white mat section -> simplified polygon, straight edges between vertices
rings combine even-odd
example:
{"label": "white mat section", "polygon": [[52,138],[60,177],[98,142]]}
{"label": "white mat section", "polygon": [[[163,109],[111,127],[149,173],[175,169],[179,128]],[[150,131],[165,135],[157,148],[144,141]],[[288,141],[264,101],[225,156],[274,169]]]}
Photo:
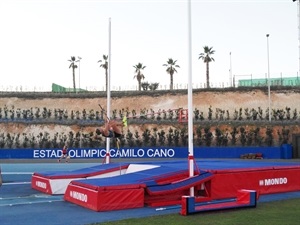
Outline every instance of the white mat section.
{"label": "white mat section", "polygon": [[66,190],[67,187],[72,180],[75,180],[73,179],[56,179],[52,180],[49,180],[52,192],[52,194],[56,195],[59,194],[64,194]]}
{"label": "white mat section", "polygon": [[147,170],[154,168],[161,167],[157,165],[153,165],[139,164],[130,164],[127,169],[126,174],[137,172]]}
{"label": "white mat section", "polygon": [[97,178],[102,178],[118,176],[125,173],[126,170],[117,170],[119,171],[115,171],[97,175],[95,176],[91,176],[84,178],[80,178],[62,179],[54,179],[50,180],[50,184],[52,192],[52,194],[64,194],[70,182],[74,180],[92,179]]}

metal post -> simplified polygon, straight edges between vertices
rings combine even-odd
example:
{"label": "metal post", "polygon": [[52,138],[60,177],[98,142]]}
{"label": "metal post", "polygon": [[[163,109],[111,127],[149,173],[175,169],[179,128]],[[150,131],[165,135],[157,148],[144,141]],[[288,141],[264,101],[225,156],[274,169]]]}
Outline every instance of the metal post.
{"label": "metal post", "polygon": [[266,34],[267,40],[267,53],[268,69],[268,97],[269,113],[269,120],[271,123],[271,104],[270,89],[270,73],[269,58],[269,34]]}
{"label": "metal post", "polygon": [[[109,18],[109,58],[108,71],[109,71],[108,75],[108,79],[107,96],[107,117],[110,118],[110,106],[111,98],[110,87],[111,69],[111,18]],[[110,163],[110,138],[106,138],[106,164]]]}
{"label": "metal post", "polygon": [[79,92],[80,90],[80,62],[82,58],[78,56],[79,68]]}
{"label": "metal post", "polygon": [[[298,25],[298,42],[299,54],[298,58],[299,56],[299,73],[300,71],[300,0],[297,1],[297,7],[298,5],[297,9]],[[294,3],[296,0],[293,0]]]}
{"label": "metal post", "polygon": [[[193,115],[192,104],[193,106],[192,100],[192,96],[193,92],[192,88],[192,38],[191,17],[191,0],[188,0],[188,141],[189,139],[188,145],[189,155],[188,159],[189,165],[189,175],[190,177],[194,176],[194,159],[193,140]],[[194,196],[194,187],[190,187],[190,196]]]}
{"label": "metal post", "polygon": [[233,77],[233,87],[235,87],[235,74]]}
{"label": "metal post", "polygon": [[300,0],[296,1],[298,0],[293,0],[293,2],[297,1],[297,7],[298,5],[297,9],[298,23],[298,42],[299,54],[298,58],[299,56],[299,65],[298,72],[300,72]]}
{"label": "metal post", "polygon": [[230,75],[229,73],[230,77],[230,83],[229,84],[231,88],[232,86],[232,65],[231,52],[230,53]]}

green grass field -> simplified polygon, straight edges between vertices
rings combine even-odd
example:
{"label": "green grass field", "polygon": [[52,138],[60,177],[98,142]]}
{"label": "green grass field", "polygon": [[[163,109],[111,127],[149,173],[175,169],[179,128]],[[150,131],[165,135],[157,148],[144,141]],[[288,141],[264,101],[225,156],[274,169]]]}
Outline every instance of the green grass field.
{"label": "green grass field", "polygon": [[258,203],[256,208],[249,208],[232,210],[228,210],[212,212],[200,213],[192,215],[186,216],[182,216],[178,213],[179,214],[173,214],[158,216],[134,219],[129,219],[118,221],[103,223],[100,225],[164,225],[168,224],[173,225],[300,225],[300,198],[285,200],[263,203]]}

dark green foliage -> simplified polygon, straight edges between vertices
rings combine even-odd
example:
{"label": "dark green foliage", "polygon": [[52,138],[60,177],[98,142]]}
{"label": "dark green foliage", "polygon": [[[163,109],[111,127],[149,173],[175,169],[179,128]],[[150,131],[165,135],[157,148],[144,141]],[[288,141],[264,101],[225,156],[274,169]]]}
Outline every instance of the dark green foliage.
{"label": "dark green foliage", "polygon": [[228,146],[229,139],[228,136],[228,132],[226,132],[223,137],[222,144],[224,146]]}
{"label": "dark green foliage", "polygon": [[164,130],[160,130],[162,131],[158,132],[159,140],[158,141],[160,146],[164,146],[165,144],[166,137],[165,136],[165,131]]}
{"label": "dark green foliage", "polygon": [[233,117],[233,120],[237,120],[238,118],[238,111],[235,109]]}
{"label": "dark green foliage", "polygon": [[147,91],[148,89],[152,91],[158,90],[156,89],[159,87],[159,83],[150,83],[150,84],[147,82],[143,82],[142,81],[141,86],[143,90],[143,91]]}
{"label": "dark green foliage", "polygon": [[180,142],[179,144],[180,138],[180,133],[176,128],[174,131],[173,141],[174,139],[174,144],[176,147],[180,146]]}
{"label": "dark green foliage", "polygon": [[298,118],[298,114],[297,109],[294,109],[293,114],[293,120],[296,120]]}
{"label": "dark green foliage", "polygon": [[246,135],[246,144],[247,146],[251,146],[254,138],[254,133],[251,129]]}
{"label": "dark green foliage", "polygon": [[271,127],[267,127],[266,134],[265,142],[267,146],[271,147],[273,143],[273,129]]}
{"label": "dark green foliage", "polygon": [[212,132],[211,132],[209,127],[205,127],[204,130],[204,140],[205,144],[207,147],[211,146],[212,142],[213,136]]}
{"label": "dark green foliage", "polygon": [[140,112],[140,117],[138,118],[142,119],[140,120],[147,119],[147,115],[148,111],[144,108],[145,109],[141,109]]}
{"label": "dark green foliage", "polygon": [[209,108],[208,116],[208,120],[212,120],[212,116],[213,112],[211,105]]}
{"label": "dark green foliage", "polygon": [[126,138],[127,142],[129,147],[134,147],[134,140],[132,132],[128,129],[127,131]]}
{"label": "dark green foliage", "polygon": [[[159,109],[156,116],[156,120],[160,121],[162,119],[161,116],[161,110]],[[154,114],[155,113],[151,114],[154,115]]]}
{"label": "dark green foliage", "polygon": [[[5,123],[14,121],[17,124],[61,124],[66,126],[79,125],[81,131],[76,133],[62,134],[55,134],[51,137],[47,132],[39,133],[36,137],[32,134],[2,133],[0,137],[0,148],[60,148],[66,141],[71,146],[78,148],[83,147],[105,147],[105,142],[103,137],[96,140],[93,139],[93,134],[87,134],[83,131],[90,126],[102,126],[105,114],[105,110],[85,109],[78,111],[59,109],[50,110],[45,107],[41,108],[20,109],[13,106],[9,107],[5,105],[0,111],[0,122]],[[291,138],[290,130],[283,127],[282,131],[276,131],[279,138],[275,140],[273,136],[273,125],[271,124],[264,135],[260,134],[261,127],[265,128],[264,121],[268,123],[268,109],[266,109],[265,116],[261,108],[255,109],[236,109],[231,119],[229,111],[218,108],[214,111],[211,105],[208,110],[207,118],[205,118],[203,113],[199,109],[195,108],[193,112],[194,118],[193,117],[195,131],[193,135],[195,136],[194,144],[197,146],[227,146],[228,144],[232,146],[271,146],[285,144],[289,142]],[[188,146],[188,140],[187,127],[176,130],[169,128],[167,134],[162,129],[159,133],[156,128],[152,130],[145,130],[141,135],[136,131],[134,135],[128,130],[126,134],[120,139],[122,146],[136,147],[145,146],[152,146],[156,147],[165,145],[172,146]],[[117,109],[112,110],[112,118],[118,120],[126,115],[130,124],[142,124],[146,123],[153,124],[176,124],[178,119],[179,109],[159,110],[157,112],[152,109],[141,108],[139,116],[136,111],[128,108]],[[288,123],[289,120],[298,120],[298,114],[297,109],[292,110],[288,106],[283,109],[272,109],[272,122],[276,121]],[[257,124],[250,129],[245,130],[244,125],[258,120]],[[216,123],[224,124],[228,123],[226,131],[221,130]],[[202,131],[200,126],[205,127]],[[214,131],[212,127],[216,127]]]}
{"label": "dark green foliage", "polygon": [[284,144],[288,144],[288,142],[290,130],[285,128],[286,127],[283,127],[281,133],[278,129],[277,133],[279,138],[279,141],[280,145]]}
{"label": "dark green foliage", "polygon": [[155,111],[152,109],[150,109],[151,113],[151,118],[150,116],[151,120],[153,120],[155,119]]}
{"label": "dark green foliage", "polygon": [[157,128],[153,128],[153,134],[151,136],[150,141],[150,145],[153,146],[157,146],[157,135],[158,137],[157,132]]}
{"label": "dark green foliage", "polygon": [[143,143],[140,138],[140,136],[138,132],[139,131],[135,131],[135,135],[134,135],[136,143],[136,146],[141,147]]}
{"label": "dark green foliage", "polygon": [[137,115],[136,110],[132,110],[131,112],[132,114],[132,118],[135,119],[137,118]]}
{"label": "dark green foliage", "polygon": [[23,135],[23,142],[22,147],[25,148],[29,147],[29,139],[26,133],[21,134]]}
{"label": "dark green foliage", "polygon": [[81,141],[81,136],[80,132],[76,132],[73,142],[73,146],[77,148],[81,147],[80,143]]}
{"label": "dark green foliage", "polygon": [[291,111],[290,113],[291,109],[292,108],[287,107],[285,108],[286,112],[286,119],[289,120],[291,119]]}
{"label": "dark green foliage", "polygon": [[226,131],[225,133],[217,127],[215,131],[216,145],[220,147],[221,146],[227,146],[228,144],[228,134]]}
{"label": "dark green foliage", "polygon": [[173,129],[171,128],[169,128],[169,133],[167,135],[167,142],[168,146],[172,146],[173,142],[173,138],[174,134],[173,133]]}
{"label": "dark green foliage", "polygon": [[157,83],[151,83],[149,86],[149,90],[153,91],[157,90],[158,86],[159,88],[159,83],[155,82]]}
{"label": "dark green foliage", "polygon": [[141,86],[144,91],[147,91],[149,87],[149,83],[147,82],[143,82],[142,81]]}
{"label": "dark green foliage", "polygon": [[203,142],[202,137],[201,127],[199,126],[197,126],[196,131],[196,145],[201,146],[202,146]]}
{"label": "dark green foliage", "polygon": [[150,140],[150,130],[146,128],[142,135],[143,137],[143,146],[149,146]]}
{"label": "dark green foliage", "polygon": [[174,116],[174,111],[173,110],[169,110],[168,112],[169,114],[168,119],[172,121]]}
{"label": "dark green foliage", "polygon": [[254,145],[257,146],[262,146],[263,141],[263,137],[261,137],[259,131],[260,133],[260,128],[258,127],[256,127],[253,132],[254,134]]}
{"label": "dark green foliage", "polygon": [[186,126],[182,128],[180,132],[180,136],[182,144],[182,146],[188,146],[188,130]]}
{"label": "dark green foliage", "polygon": [[243,127],[241,127],[240,130],[240,142],[242,146],[245,146],[246,144],[247,139],[246,134],[245,128]]}
{"label": "dark green foliage", "polygon": [[231,134],[231,145],[234,146],[235,146],[237,141],[237,137],[236,136],[238,135],[238,131],[237,127],[234,126],[232,131]]}
{"label": "dark green foliage", "polygon": [[217,146],[221,146],[222,144],[223,135],[220,129],[217,127],[215,131],[216,140],[216,144]]}
{"label": "dark green foliage", "polygon": [[226,120],[230,120],[230,117],[229,110],[226,110]]}
{"label": "dark green foliage", "polygon": [[[117,117],[117,111],[115,108],[113,111],[112,109],[112,113],[111,117],[112,119],[116,119]],[[106,113],[107,112],[103,113],[106,114]]]}
{"label": "dark green foliage", "polygon": [[216,117],[215,115],[216,119],[217,120],[223,121],[225,118],[225,110],[219,109],[221,108],[216,108]]}
{"label": "dark green foliage", "polygon": [[258,115],[260,120],[263,120],[263,111],[259,106],[258,108]]}
{"label": "dark green foliage", "polygon": [[245,108],[244,111],[247,121],[248,120],[252,119],[251,118],[251,114],[248,108]]}
{"label": "dark green foliage", "polygon": [[[270,116],[269,115],[269,108],[267,108],[266,111],[266,115],[265,120],[269,121]],[[272,120],[272,116],[271,114],[271,118]]]}
{"label": "dark green foliage", "polygon": [[239,110],[238,116],[238,120],[242,120],[243,119],[242,114],[243,109],[241,107]]}
{"label": "dark green foliage", "polygon": [[257,111],[254,109],[250,110],[252,111],[252,118],[254,121],[258,119],[258,111]]}
{"label": "dark green foliage", "polygon": [[200,115],[200,111],[196,108],[195,107],[194,114],[194,118],[196,121],[199,120],[200,116],[198,115]]}

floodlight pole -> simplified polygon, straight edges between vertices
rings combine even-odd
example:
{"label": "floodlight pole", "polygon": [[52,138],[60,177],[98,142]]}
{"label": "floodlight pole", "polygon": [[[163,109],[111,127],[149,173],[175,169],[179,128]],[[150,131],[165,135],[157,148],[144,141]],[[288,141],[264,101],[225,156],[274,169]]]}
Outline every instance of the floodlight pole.
{"label": "floodlight pole", "polygon": [[80,62],[82,58],[78,56],[79,68],[79,92],[80,90]]}
{"label": "floodlight pole", "polygon": [[299,56],[299,66],[297,74],[298,77],[298,72],[300,75],[300,0],[296,1],[298,0],[293,0],[293,2],[297,1],[297,7],[298,5],[297,9],[298,23],[298,42],[299,54],[298,58]]}
{"label": "floodlight pole", "polygon": [[230,71],[229,75],[230,79],[229,77],[230,83],[229,84],[231,88],[232,86],[232,81],[233,83],[232,78],[232,64],[231,51],[230,54],[230,66],[229,73]]}

